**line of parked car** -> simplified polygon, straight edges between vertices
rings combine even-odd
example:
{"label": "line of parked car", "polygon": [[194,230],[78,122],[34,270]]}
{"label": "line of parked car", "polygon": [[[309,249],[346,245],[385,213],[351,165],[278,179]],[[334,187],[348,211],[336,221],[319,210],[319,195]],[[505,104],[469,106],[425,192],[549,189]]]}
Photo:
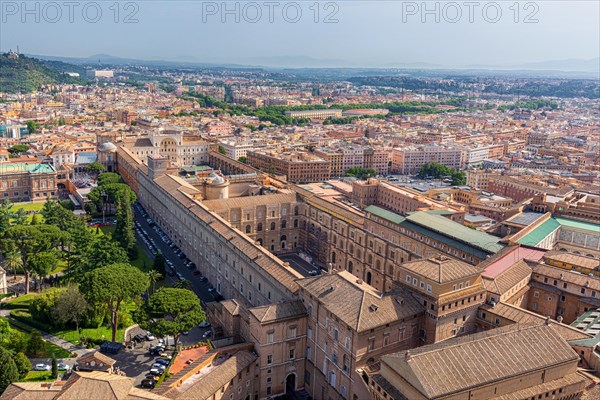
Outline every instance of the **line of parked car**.
{"label": "line of parked car", "polygon": [[[50,365],[42,363],[38,363],[33,366],[32,370],[35,371],[50,371],[53,369]],[[56,368],[60,371],[64,371],[68,372],[71,368],[70,366],[64,363],[58,363]]]}

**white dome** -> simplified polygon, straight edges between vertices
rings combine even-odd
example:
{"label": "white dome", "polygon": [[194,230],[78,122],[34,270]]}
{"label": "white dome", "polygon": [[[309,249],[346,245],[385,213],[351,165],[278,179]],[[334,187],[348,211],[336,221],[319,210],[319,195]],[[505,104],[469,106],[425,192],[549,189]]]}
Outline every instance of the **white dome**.
{"label": "white dome", "polygon": [[223,177],[219,176],[217,176],[217,177],[213,179],[212,183],[215,184],[220,184],[224,183],[224,181]]}
{"label": "white dome", "polygon": [[117,149],[116,145],[111,142],[105,142],[98,147],[98,150],[102,152],[115,152]]}

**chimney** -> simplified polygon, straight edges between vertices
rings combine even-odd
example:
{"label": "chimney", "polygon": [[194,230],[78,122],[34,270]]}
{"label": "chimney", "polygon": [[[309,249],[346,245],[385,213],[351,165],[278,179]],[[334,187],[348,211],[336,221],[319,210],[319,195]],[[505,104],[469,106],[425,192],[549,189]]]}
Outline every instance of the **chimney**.
{"label": "chimney", "polygon": [[546,318],[546,325],[548,325],[549,327],[551,320],[551,319],[548,315]]}
{"label": "chimney", "polygon": [[409,351],[408,349],[405,353],[405,359],[406,361],[410,361],[411,359],[410,349]]}

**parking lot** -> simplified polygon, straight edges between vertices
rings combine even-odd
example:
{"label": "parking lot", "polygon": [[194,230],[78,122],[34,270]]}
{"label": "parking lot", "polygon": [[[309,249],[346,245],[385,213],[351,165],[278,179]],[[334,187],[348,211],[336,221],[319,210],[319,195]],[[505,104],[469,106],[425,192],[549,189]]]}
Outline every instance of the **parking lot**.
{"label": "parking lot", "polygon": [[[136,235],[139,243],[143,250],[147,252],[149,256],[154,257],[159,250],[165,256],[167,275],[165,279],[168,284],[172,285],[181,280],[185,280],[189,281],[192,289],[203,303],[214,301],[215,299],[213,286],[200,273],[193,264],[185,256],[162,230],[151,221],[141,206],[137,205],[134,208],[134,215],[136,223]],[[186,335],[181,336],[180,340],[184,345],[193,344],[207,339],[203,337],[210,328],[201,328],[195,327]]]}

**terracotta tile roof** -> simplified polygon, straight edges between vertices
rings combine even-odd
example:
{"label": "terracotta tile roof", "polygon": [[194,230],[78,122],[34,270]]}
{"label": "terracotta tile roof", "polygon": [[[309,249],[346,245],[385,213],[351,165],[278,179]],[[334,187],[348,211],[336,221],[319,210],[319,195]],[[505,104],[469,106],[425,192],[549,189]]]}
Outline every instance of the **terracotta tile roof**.
{"label": "terracotta tile roof", "polygon": [[442,342],[382,357],[382,363],[385,363],[427,398],[437,398],[464,391],[499,380],[541,369],[550,366],[567,362],[576,362],[579,358],[570,346],[549,326],[543,324],[525,327],[521,326],[504,327]]}
{"label": "terracotta tile roof", "polygon": [[133,387],[129,393],[125,400],[169,400],[168,398],[143,389]]}
{"label": "terracotta tile roof", "polygon": [[95,372],[74,372],[63,387],[63,390],[54,398],[57,400],[79,400],[83,399],[96,400],[121,400],[126,399],[133,385],[133,379],[129,377],[97,371]]}
{"label": "terracotta tile roof", "polygon": [[529,263],[533,270],[533,275],[540,275],[559,280],[563,282],[571,283],[576,285],[588,287],[591,290],[595,290],[600,292],[600,279],[597,277],[591,277],[587,275],[564,269],[543,264],[533,263]]}
{"label": "terracotta tile roof", "polygon": [[550,251],[545,254],[544,259],[550,260],[554,260],[578,266],[591,269],[600,269],[600,260],[592,258],[556,250],[554,251]]}
{"label": "terracotta tile roof", "polygon": [[292,318],[307,315],[306,309],[301,301],[290,301],[292,302],[277,303],[265,306],[250,308],[248,311],[262,323],[267,323],[275,321],[280,321],[288,318]]}
{"label": "terracotta tile roof", "polygon": [[361,281],[347,271],[342,271],[338,273],[307,278],[297,281],[301,287],[322,302],[329,311],[357,332],[362,332],[395,322],[400,319],[414,316],[423,312],[423,308],[419,302],[415,300],[411,294],[400,289],[396,291],[383,294]]}
{"label": "terracotta tile roof", "polygon": [[113,366],[117,361],[99,351],[95,351],[82,356],[77,359],[78,365],[82,366],[93,361],[97,364],[102,363],[109,366]]}
{"label": "terracotta tile roof", "polygon": [[422,259],[402,264],[402,268],[406,269],[414,273],[441,284],[456,281],[479,274],[480,269],[465,262],[442,256],[428,259]]}
{"label": "terracotta tile roof", "polygon": [[[492,315],[496,315],[510,320],[518,324],[543,323],[547,318],[535,313],[510,304],[500,302],[494,306],[486,305],[482,305],[480,308]],[[589,338],[592,336],[566,324],[560,323],[554,320],[550,320],[550,326],[566,341]]]}
{"label": "terracotta tile roof", "polygon": [[577,373],[573,373],[563,377],[517,391],[503,395],[491,398],[490,400],[517,400],[528,399],[550,392],[566,387],[575,386],[582,388],[591,381],[589,379]]}
{"label": "terracotta tile roof", "polygon": [[[256,355],[248,351],[238,351],[220,364],[215,366],[207,373],[195,382],[189,388],[185,384],[170,392],[169,395],[178,400],[200,400],[211,399],[213,395],[219,391],[221,387],[229,383],[240,372],[246,368],[258,358]],[[214,360],[212,364],[217,364]]]}
{"label": "terracotta tile roof", "polygon": [[521,260],[511,266],[505,269],[493,278],[484,277],[483,283],[488,291],[501,295],[505,294],[517,284],[531,276],[532,269],[525,261]]}
{"label": "terracotta tile roof", "polygon": [[62,387],[48,383],[32,382],[14,382],[7,387],[0,397],[0,400],[52,400],[57,393]]}

